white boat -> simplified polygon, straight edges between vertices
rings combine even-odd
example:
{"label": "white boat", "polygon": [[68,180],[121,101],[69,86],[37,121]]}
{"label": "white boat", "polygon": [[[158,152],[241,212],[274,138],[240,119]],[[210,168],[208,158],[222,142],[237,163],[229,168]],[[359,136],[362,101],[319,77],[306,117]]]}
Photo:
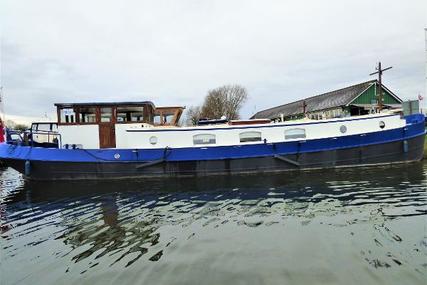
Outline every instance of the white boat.
{"label": "white boat", "polygon": [[247,173],[277,172],[294,170],[383,164],[409,162],[422,159],[425,134],[424,115],[420,114],[405,116],[399,113],[387,112],[360,116],[318,120],[306,119],[276,123],[265,120],[206,122],[202,126],[180,127],[177,124],[183,111],[182,107],[156,107],[150,102],[116,102],[112,103],[86,103],[56,104],[58,117],[57,122],[46,124],[37,123],[22,142],[7,142],[0,145],[0,158],[30,179],[48,180],[95,179],[115,179],[149,177],[192,176]]}

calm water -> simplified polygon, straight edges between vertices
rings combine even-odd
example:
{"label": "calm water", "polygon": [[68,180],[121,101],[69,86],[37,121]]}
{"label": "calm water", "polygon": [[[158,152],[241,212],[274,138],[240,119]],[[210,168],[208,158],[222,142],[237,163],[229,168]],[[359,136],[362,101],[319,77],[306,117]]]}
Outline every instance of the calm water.
{"label": "calm water", "polygon": [[20,175],[10,169],[0,170],[0,268],[0,284],[427,284],[427,162],[402,166],[285,174],[213,178],[102,183],[32,183],[23,181]]}

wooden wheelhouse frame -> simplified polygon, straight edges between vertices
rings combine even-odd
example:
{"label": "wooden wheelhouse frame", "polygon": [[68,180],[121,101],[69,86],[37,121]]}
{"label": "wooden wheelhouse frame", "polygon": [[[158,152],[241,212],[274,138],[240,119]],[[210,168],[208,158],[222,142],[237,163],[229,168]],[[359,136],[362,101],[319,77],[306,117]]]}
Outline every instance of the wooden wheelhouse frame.
{"label": "wooden wheelhouse frame", "polygon": [[[116,148],[116,124],[130,124],[143,123],[158,126],[175,126],[177,125],[185,107],[162,107],[156,108],[152,102],[148,101],[143,102],[95,103],[58,103],[54,105],[57,107],[57,120],[58,126],[98,125],[99,129],[99,142],[100,148]],[[88,108],[93,109],[94,120],[89,122],[83,122],[82,118],[84,115],[83,110]],[[125,118],[122,122],[118,120],[118,109],[123,109],[119,111],[125,114]],[[72,110],[72,114],[63,114],[65,109]],[[159,116],[159,123],[154,123],[154,116]],[[141,112],[134,109],[141,108],[143,116],[138,116]],[[108,112],[103,113],[103,109],[109,109]],[[107,120],[102,120],[102,118],[110,118]],[[103,117],[103,114],[108,114],[108,116]],[[65,121],[62,120],[64,115]],[[137,119],[135,120],[135,114]]]}

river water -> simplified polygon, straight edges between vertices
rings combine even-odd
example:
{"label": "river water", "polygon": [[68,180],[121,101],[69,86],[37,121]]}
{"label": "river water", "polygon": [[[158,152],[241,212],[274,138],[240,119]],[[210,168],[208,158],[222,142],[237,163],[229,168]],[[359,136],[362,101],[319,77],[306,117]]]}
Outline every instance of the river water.
{"label": "river water", "polygon": [[0,169],[0,284],[335,284],[427,284],[427,161],[405,165],[370,168],[362,168],[266,175],[180,179],[128,181],[101,183],[37,183],[24,181],[18,173],[10,169]]}

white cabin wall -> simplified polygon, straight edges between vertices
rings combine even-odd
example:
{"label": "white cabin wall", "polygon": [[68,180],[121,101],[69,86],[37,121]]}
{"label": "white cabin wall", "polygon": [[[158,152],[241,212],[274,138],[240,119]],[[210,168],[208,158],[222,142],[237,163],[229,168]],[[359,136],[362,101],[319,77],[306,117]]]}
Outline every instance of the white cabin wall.
{"label": "white cabin wall", "polygon": [[62,147],[66,144],[81,144],[84,149],[97,149],[100,147],[99,142],[99,125],[59,125],[58,130],[61,135],[62,143]]}
{"label": "white cabin wall", "polygon": [[[404,127],[405,125],[405,120],[401,119],[399,115],[383,117],[368,115],[363,117],[358,117],[353,119],[347,118],[334,119],[330,120],[306,121],[298,121],[264,125],[259,125],[255,130],[254,126],[238,126],[222,125],[199,127],[194,131],[194,127],[184,128],[164,128],[143,126],[140,124],[116,124],[116,142],[117,148],[133,148],[137,149],[146,148],[162,148],[169,147],[173,148],[194,147],[193,140],[193,136],[197,134],[216,134],[216,144],[198,145],[195,147],[225,146],[236,145],[258,144],[261,142],[250,142],[240,143],[239,134],[246,131],[258,131],[262,133],[262,139],[267,139],[267,143],[285,142],[284,134],[285,130],[296,128],[304,128],[306,131],[306,140],[359,134],[382,131],[378,123],[384,120],[385,126],[383,130],[387,130]],[[151,145],[148,139],[152,136],[156,136],[158,140],[157,144]],[[128,132],[125,130],[151,130],[163,130],[161,131]],[[343,124],[348,128],[344,134],[340,132],[340,128]],[[293,141],[289,139],[285,141]]]}

